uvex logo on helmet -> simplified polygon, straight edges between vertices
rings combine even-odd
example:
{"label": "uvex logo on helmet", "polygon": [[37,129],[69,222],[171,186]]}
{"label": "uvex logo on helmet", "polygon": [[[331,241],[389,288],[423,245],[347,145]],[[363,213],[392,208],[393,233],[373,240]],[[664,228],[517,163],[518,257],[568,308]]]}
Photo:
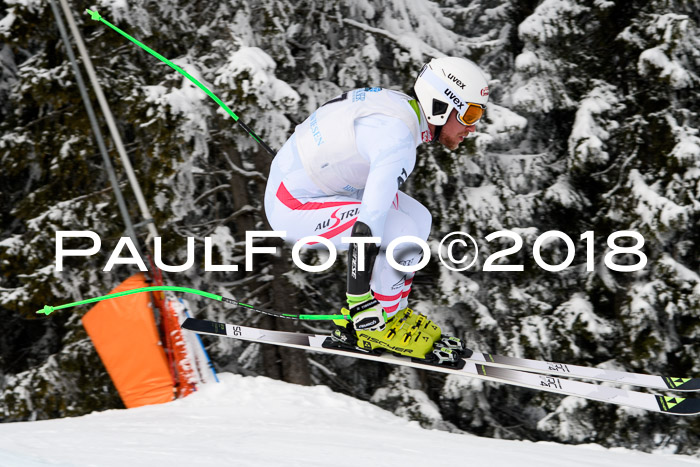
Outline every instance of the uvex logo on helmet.
{"label": "uvex logo on helmet", "polygon": [[488,96],[489,94],[489,89],[487,85],[486,87],[482,88],[480,92],[481,96]]}
{"label": "uvex logo on helmet", "polygon": [[454,94],[450,89],[445,89],[444,94],[450,99],[451,99],[456,108],[461,110],[464,104],[459,97]]}
{"label": "uvex logo on helmet", "polygon": [[455,76],[453,74],[449,73],[448,75],[448,79],[452,80],[454,83],[462,89],[464,89],[466,84],[467,83],[464,83],[459,79]]}

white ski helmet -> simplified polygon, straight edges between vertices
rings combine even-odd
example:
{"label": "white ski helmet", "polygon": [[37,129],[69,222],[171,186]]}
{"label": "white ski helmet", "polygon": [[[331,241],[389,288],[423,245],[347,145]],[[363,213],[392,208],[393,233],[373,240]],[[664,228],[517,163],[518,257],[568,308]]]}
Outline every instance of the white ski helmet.
{"label": "white ski helmet", "polygon": [[457,109],[458,118],[465,125],[475,124],[481,117],[488,101],[489,90],[487,81],[481,69],[472,61],[456,57],[442,57],[433,59],[423,67],[414,85],[415,94],[426,116],[428,122],[439,127],[445,124],[453,108]]}

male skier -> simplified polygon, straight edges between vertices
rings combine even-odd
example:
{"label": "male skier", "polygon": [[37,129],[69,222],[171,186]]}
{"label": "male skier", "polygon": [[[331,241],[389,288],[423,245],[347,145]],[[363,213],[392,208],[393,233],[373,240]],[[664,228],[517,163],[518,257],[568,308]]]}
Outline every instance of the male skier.
{"label": "male skier", "polygon": [[[488,100],[487,80],[477,65],[468,60],[455,57],[444,57],[432,60],[423,67],[414,85],[416,99],[400,92],[378,88],[365,88],[348,91],[324,104],[299,125],[272,162],[265,195],[265,211],[272,229],[287,231],[286,240],[292,243],[303,237],[318,236],[328,239],[340,250],[348,249],[347,307],[342,310],[352,320],[337,320],[333,336],[336,345],[374,352],[386,351],[436,363],[455,363],[466,350],[459,339],[442,336],[440,328],[422,314],[413,312],[408,306],[408,298],[414,273],[405,273],[392,268],[387,260],[385,249],[393,239],[408,235],[427,240],[432,220],[430,211],[399,189],[415,167],[417,147],[423,142],[438,142],[453,151],[472,132],[483,114]],[[421,261],[422,249],[413,242],[404,242],[394,248],[393,257],[400,265],[411,266]],[[352,237],[352,243],[342,242],[342,237]]]}

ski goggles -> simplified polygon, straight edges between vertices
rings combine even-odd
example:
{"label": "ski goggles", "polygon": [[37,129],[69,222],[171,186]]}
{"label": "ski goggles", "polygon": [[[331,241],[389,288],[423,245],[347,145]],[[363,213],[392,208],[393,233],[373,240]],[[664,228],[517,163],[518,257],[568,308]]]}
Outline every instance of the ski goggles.
{"label": "ski goggles", "polygon": [[467,126],[471,126],[476,124],[482,117],[485,111],[486,106],[480,104],[472,103],[467,103],[467,110],[462,114],[457,114],[457,119],[462,125]]}

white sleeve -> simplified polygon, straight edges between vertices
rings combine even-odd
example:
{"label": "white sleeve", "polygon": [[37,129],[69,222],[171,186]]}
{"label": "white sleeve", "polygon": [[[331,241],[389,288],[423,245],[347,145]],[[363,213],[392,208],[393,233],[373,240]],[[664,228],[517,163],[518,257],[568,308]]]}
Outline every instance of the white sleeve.
{"label": "white sleeve", "polygon": [[355,138],[358,151],[370,164],[369,175],[363,192],[358,221],[362,222],[369,226],[373,236],[382,237],[387,214],[396,197],[399,188],[413,170],[416,158],[416,148],[414,138],[408,126],[398,118],[376,114],[355,120]]}

